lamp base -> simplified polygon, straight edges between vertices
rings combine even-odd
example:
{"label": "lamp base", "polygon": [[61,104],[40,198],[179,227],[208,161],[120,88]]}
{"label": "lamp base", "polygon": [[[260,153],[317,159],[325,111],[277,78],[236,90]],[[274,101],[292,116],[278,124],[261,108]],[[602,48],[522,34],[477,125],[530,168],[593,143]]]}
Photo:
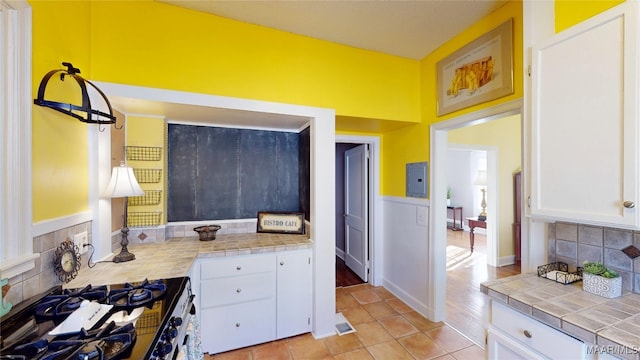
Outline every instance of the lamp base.
{"label": "lamp base", "polygon": [[129,252],[126,248],[123,248],[120,253],[113,258],[112,261],[116,263],[131,261],[135,259],[135,255],[134,254]]}

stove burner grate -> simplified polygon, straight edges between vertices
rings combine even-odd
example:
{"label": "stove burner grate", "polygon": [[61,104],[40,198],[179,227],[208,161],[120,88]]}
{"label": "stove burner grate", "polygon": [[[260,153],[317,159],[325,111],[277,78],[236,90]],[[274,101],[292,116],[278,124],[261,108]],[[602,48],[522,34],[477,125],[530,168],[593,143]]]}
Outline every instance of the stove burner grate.
{"label": "stove burner grate", "polygon": [[145,306],[151,308],[154,302],[166,293],[166,285],[160,280],[149,282],[148,280],[144,280],[140,285],[133,285],[128,283],[121,289],[112,289],[109,294],[108,299],[109,297],[108,303],[117,308],[123,308],[129,311],[133,310],[135,308]]}
{"label": "stove burner grate", "polygon": [[62,320],[79,308],[83,300],[96,301],[100,303],[104,303],[108,295],[108,291],[106,286],[93,287],[89,285],[85,287],[77,289],[67,289],[60,295],[51,295],[44,298],[36,308],[36,317],[42,320],[50,319],[57,320]]}
{"label": "stove burner grate", "polygon": [[104,328],[91,331],[87,331],[83,329],[80,333],[65,339],[61,339],[57,338],[51,341],[45,339],[41,339],[34,342],[16,346],[8,351],[7,355],[0,355],[0,360],[7,359],[59,360],[66,359],[79,359],[112,360],[120,359],[124,357],[128,357],[136,340],[136,330],[132,323],[120,327],[116,327],[115,323],[111,322]]}

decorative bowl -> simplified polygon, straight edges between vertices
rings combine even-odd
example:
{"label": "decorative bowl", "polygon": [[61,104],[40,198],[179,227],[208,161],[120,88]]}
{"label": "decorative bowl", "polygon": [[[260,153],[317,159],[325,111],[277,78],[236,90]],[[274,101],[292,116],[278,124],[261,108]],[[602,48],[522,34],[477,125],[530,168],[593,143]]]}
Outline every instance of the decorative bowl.
{"label": "decorative bowl", "polygon": [[221,229],[221,226],[217,225],[207,225],[205,226],[200,226],[193,229],[195,231],[199,234],[199,237],[200,241],[208,241],[215,240],[216,236],[216,232],[220,229]]}

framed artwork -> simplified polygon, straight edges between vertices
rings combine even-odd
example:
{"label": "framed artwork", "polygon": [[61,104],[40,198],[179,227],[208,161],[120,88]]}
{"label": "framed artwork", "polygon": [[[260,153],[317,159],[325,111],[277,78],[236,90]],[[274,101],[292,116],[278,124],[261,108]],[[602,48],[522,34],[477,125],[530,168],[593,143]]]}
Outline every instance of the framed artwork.
{"label": "framed artwork", "polygon": [[304,234],[305,228],[304,217],[304,213],[267,212],[258,212],[257,231],[259,233],[273,233],[296,234]]}
{"label": "framed artwork", "polygon": [[437,115],[441,116],[467,107],[508,95],[513,93],[513,18],[474,40],[437,63]]}

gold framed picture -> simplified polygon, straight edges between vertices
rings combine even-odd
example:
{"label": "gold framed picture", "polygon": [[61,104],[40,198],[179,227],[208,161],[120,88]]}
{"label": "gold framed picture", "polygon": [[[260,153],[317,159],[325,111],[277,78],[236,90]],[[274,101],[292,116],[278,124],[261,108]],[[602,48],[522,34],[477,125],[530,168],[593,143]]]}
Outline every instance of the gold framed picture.
{"label": "gold framed picture", "polygon": [[437,63],[437,115],[440,116],[481,103],[499,98],[513,93],[513,18],[474,40]]}

